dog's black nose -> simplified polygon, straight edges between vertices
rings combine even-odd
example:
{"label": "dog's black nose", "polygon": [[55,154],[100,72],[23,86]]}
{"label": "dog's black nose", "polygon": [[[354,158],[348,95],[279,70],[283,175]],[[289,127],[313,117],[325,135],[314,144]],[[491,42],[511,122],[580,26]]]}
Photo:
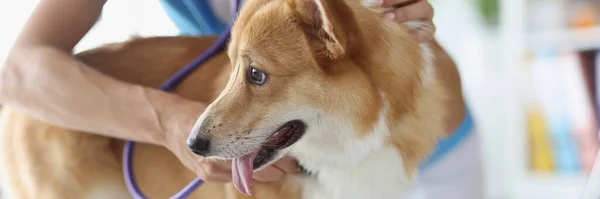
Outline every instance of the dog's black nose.
{"label": "dog's black nose", "polygon": [[205,157],[209,150],[210,146],[210,141],[207,139],[201,138],[197,138],[192,140],[188,143],[188,147],[190,148],[192,152],[198,155]]}

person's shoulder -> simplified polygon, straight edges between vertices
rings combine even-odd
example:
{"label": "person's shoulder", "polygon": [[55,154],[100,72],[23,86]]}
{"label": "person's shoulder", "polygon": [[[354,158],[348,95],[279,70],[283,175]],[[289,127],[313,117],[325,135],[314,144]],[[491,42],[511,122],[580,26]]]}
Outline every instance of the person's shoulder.
{"label": "person's shoulder", "polygon": [[232,0],[209,0],[207,1],[211,9],[222,23],[228,23],[231,18],[233,9],[232,9],[234,5],[233,6],[234,1]]}

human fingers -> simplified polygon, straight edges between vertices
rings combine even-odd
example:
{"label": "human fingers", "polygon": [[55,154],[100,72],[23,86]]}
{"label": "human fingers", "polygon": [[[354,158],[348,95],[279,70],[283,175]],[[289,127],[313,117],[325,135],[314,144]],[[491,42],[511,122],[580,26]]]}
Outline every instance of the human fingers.
{"label": "human fingers", "polygon": [[383,15],[386,19],[392,20],[398,23],[402,23],[408,21],[416,21],[420,20],[425,21],[432,21],[434,11],[433,8],[429,2],[424,0],[419,1],[412,4],[400,7],[397,7],[388,12]]}
{"label": "human fingers", "polygon": [[204,159],[199,161],[200,165],[200,171],[197,171],[197,175],[204,181],[217,182],[225,183],[226,182],[230,182],[232,179],[231,169],[231,165],[230,161],[217,160],[211,159]]}
{"label": "human fingers", "polygon": [[413,3],[419,1],[426,1],[424,0],[379,0],[383,2],[380,3],[382,7],[391,7],[389,6],[401,7],[405,5]]}
{"label": "human fingers", "polygon": [[424,1],[422,0],[363,0],[362,3],[364,5],[368,7],[389,7],[393,6],[400,7],[411,3],[417,1]]}
{"label": "human fingers", "polygon": [[414,37],[419,43],[431,41],[434,37],[436,28],[432,20],[434,11],[430,3],[425,0],[421,0],[417,2],[403,7],[398,7],[388,12],[383,15],[384,18],[399,23],[403,23],[407,25],[411,28],[411,32]]}
{"label": "human fingers", "polygon": [[282,170],[272,165],[268,166],[268,167],[256,172],[254,172],[253,177],[253,179],[258,181],[265,182],[273,181],[277,181],[281,179],[285,176],[285,172]]}

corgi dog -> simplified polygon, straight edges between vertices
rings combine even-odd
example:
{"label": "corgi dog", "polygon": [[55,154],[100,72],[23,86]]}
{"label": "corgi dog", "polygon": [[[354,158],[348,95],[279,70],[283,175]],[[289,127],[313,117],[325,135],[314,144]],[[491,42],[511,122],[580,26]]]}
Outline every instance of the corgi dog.
{"label": "corgi dog", "polygon": [[[436,65],[448,65],[449,59],[434,59],[441,50],[437,43],[419,44],[409,33],[416,26],[382,20],[378,11],[364,7],[359,0],[253,0],[245,3],[236,20],[226,52],[218,54],[189,76],[173,93],[209,104],[197,121],[186,143],[195,154],[209,158],[232,160],[233,181],[229,183],[205,182],[188,198],[233,199],[255,198],[262,199],[326,199],[403,198],[416,183],[418,167],[436,147],[437,139],[446,135],[453,118],[460,118],[463,113],[451,107],[450,99],[463,94],[456,86],[441,86],[447,79],[457,79],[456,73],[439,73]],[[115,198],[130,198],[121,170],[121,160],[124,141],[89,133],[83,133],[47,124],[10,107],[2,107],[2,170],[3,190],[8,198]],[[121,80],[152,87],[157,87],[211,44],[215,37],[143,37],[107,45],[76,54],[76,58],[99,71]],[[168,198],[196,177],[167,150],[159,146],[139,143],[134,153],[133,169],[141,191],[150,198]],[[265,183],[251,181],[252,172],[262,169],[284,156],[294,157],[307,172],[287,176],[282,181]]]}

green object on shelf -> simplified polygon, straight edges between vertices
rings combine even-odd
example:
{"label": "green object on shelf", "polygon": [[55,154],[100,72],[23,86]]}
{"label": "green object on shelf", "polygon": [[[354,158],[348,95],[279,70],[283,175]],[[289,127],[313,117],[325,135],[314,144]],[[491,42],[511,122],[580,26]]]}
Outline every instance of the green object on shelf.
{"label": "green object on shelf", "polygon": [[[464,3],[472,3],[475,5],[474,7],[482,18],[483,18],[483,22],[488,25],[495,27],[498,23],[499,17],[499,0],[468,0]],[[445,1],[443,0],[427,0],[432,3],[438,1]]]}
{"label": "green object on shelf", "polygon": [[475,2],[476,8],[477,8],[485,23],[489,25],[495,26],[498,24],[499,14],[499,0],[474,0]]}

